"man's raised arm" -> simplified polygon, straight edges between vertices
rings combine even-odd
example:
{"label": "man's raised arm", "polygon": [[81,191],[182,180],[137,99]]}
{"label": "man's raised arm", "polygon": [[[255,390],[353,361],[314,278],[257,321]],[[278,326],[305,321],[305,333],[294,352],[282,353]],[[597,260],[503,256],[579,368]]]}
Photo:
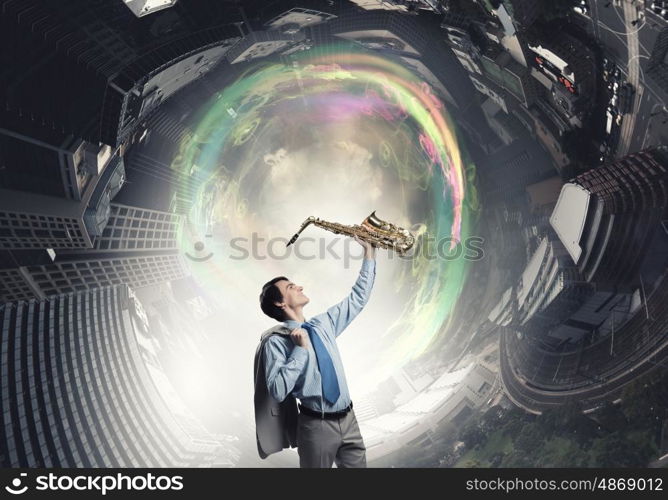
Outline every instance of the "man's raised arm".
{"label": "man's raised arm", "polygon": [[368,259],[365,255],[358,278],[353,286],[350,294],[343,300],[337,304],[331,307],[324,313],[313,318],[313,320],[322,322],[329,325],[337,338],[350,323],[361,311],[368,301],[374,283],[376,271],[376,261],[372,258]]}

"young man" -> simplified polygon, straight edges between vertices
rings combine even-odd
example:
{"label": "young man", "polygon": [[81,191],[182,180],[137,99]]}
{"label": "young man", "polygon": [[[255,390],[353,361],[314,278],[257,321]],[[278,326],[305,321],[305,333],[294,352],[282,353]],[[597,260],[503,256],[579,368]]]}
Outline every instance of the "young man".
{"label": "young man", "polygon": [[283,323],[290,335],[271,335],[266,341],[263,354],[265,379],[268,392],[278,403],[290,396],[300,399],[297,427],[297,442],[300,467],[331,467],[334,462],[340,467],[366,467],[365,448],[355,416],[336,339],[360,312],[368,301],[375,277],[375,248],[370,243],[354,238],[364,249],[364,257],[359,276],[349,296],[323,313],[313,317],[307,322],[302,311],[309,301],[302,288],[284,277],[275,278],[264,285],[260,298],[261,307],[264,313]]}

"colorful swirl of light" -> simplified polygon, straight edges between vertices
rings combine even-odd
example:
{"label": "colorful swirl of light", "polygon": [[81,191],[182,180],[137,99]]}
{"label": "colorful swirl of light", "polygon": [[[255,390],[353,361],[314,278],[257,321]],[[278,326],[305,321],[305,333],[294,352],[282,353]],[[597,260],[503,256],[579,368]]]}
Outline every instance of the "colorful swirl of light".
{"label": "colorful swirl of light", "polygon": [[[421,77],[396,60],[370,53],[353,50],[348,46],[329,46],[326,55],[314,50],[295,55],[291,64],[259,62],[243,73],[231,84],[219,90],[203,107],[190,134],[183,141],[172,165],[184,184],[197,186],[197,197],[189,216],[191,224],[200,227],[213,219],[224,225],[226,234],[232,238],[240,229],[272,233],[256,216],[256,207],[263,204],[261,186],[271,182],[270,174],[258,167],[258,157],[266,163],[279,162],[266,151],[294,151],[304,142],[320,140],[318,131],[330,127],[358,127],[365,148],[373,151],[375,165],[405,191],[420,193],[425,205],[420,208],[405,205],[406,220],[393,222],[403,224],[422,236],[431,235],[436,242],[449,237],[449,251],[473,234],[479,206],[475,182],[475,167],[463,156],[454,126],[441,99]],[[408,299],[385,335],[390,340],[377,354],[376,380],[427,351],[434,341],[445,336],[466,280],[470,263],[463,258],[450,261],[420,257],[414,259],[395,280],[396,291]],[[230,266],[244,266],[261,283],[271,265],[265,261],[240,263],[217,259],[205,266],[193,266],[193,272],[207,286],[221,290]],[[192,251],[192,238],[185,237],[184,252]],[[272,142],[272,149],[263,145]]]}

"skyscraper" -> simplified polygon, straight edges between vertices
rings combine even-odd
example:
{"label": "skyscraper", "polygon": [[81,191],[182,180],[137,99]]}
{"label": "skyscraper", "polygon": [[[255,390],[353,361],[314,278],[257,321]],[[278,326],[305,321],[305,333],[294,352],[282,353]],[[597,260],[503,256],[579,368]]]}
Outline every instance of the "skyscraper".
{"label": "skyscraper", "polygon": [[0,463],[5,467],[173,467],[233,464],[235,453],[231,447],[212,438],[194,419],[176,396],[170,386],[155,353],[160,347],[158,340],[152,336],[142,307],[127,286],[121,285],[97,290],[59,295],[48,300],[10,303],[0,306],[0,388],[2,399],[0,430]]}
{"label": "skyscraper", "polygon": [[489,320],[501,326],[523,327],[526,332],[546,335],[549,330],[569,317],[594,291],[593,287],[583,281],[572,264],[566,261],[568,255],[559,241],[552,241],[546,236],[540,243],[536,251],[532,256],[517,283],[503,294],[498,304],[490,313]]}
{"label": "skyscraper", "polygon": [[[92,248],[96,237],[101,235],[110,215],[110,202],[122,187],[125,180],[125,170],[121,156],[108,154],[98,159],[96,154],[92,160],[96,173],[91,175],[85,174],[85,181],[71,185],[66,182],[67,188],[63,189],[63,181],[48,183],[51,189],[44,189],[48,194],[39,194],[31,191],[29,175],[25,180],[25,185],[16,186],[12,185],[15,189],[0,189],[0,249],[79,249]],[[43,171],[52,170],[53,165],[43,164]],[[17,168],[23,165],[19,159],[13,159]],[[39,182],[33,177],[36,188]]]}
{"label": "skyscraper", "polygon": [[0,277],[4,273],[9,280],[0,290],[0,299],[9,300],[32,298],[39,298],[123,284],[137,288],[182,278],[188,274],[178,249],[177,236],[182,217],[171,213],[117,204],[108,204],[107,216],[108,223],[90,249],[69,248],[58,251],[56,262],[22,265],[15,269],[0,270]]}
{"label": "skyscraper", "polygon": [[181,216],[171,213],[113,203],[110,208],[109,220],[102,234],[95,242],[94,249],[100,251],[118,252],[140,250],[146,251],[153,250],[177,250],[176,238],[181,220]]}
{"label": "skyscraper", "polygon": [[41,297],[47,297],[75,291],[91,290],[102,287],[123,284],[127,284],[137,288],[182,278],[187,274],[181,257],[175,253],[158,255],[145,253],[131,256],[125,256],[114,258],[106,256],[86,255],[71,261],[62,261],[47,265],[28,266],[27,271],[31,279],[38,288]]}
{"label": "skyscraper", "polygon": [[631,154],[615,162],[585,172],[564,185],[550,220],[551,224],[583,276],[589,282],[595,282],[598,288],[632,287],[639,279],[638,273],[653,235],[666,215],[668,204],[668,147],[662,146],[658,148]]}

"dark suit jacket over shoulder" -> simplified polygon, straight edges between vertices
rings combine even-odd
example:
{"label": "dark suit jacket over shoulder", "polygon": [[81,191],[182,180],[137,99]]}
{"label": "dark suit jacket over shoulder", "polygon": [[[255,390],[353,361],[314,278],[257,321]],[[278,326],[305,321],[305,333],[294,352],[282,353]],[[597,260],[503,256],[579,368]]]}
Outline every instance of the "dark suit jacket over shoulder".
{"label": "dark suit jacket over shoulder", "polygon": [[265,331],[261,336],[260,343],[255,353],[254,366],[254,382],[255,388],[254,399],[257,447],[260,457],[264,458],[285,448],[297,446],[297,423],[298,411],[296,399],[292,395],[288,395],[285,400],[279,403],[270,394],[267,387],[263,353],[266,342],[272,335],[282,335],[289,336],[290,330],[286,327],[279,324]]}

